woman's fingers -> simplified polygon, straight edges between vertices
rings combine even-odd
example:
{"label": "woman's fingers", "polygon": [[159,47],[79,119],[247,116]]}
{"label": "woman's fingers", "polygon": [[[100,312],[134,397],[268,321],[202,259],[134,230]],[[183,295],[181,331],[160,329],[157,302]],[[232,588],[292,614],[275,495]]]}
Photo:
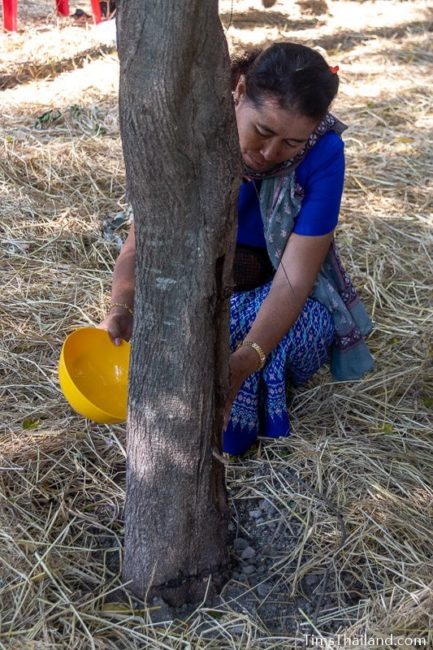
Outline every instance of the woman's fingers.
{"label": "woman's fingers", "polygon": [[223,424],[223,432],[226,429],[230,418],[232,406],[241,387],[246,378],[254,372],[257,368],[257,357],[256,352],[249,347],[240,347],[230,355],[229,364],[229,390],[224,411]]}
{"label": "woman's fingers", "polygon": [[122,339],[129,341],[132,334],[132,316],[120,314],[111,314],[96,327],[107,331],[112,341],[116,345],[120,345]]}
{"label": "woman's fingers", "polygon": [[110,323],[107,323],[107,319],[98,324],[97,328],[105,330],[109,334],[110,338],[115,345],[120,345],[120,341],[121,337],[116,327],[113,328]]}

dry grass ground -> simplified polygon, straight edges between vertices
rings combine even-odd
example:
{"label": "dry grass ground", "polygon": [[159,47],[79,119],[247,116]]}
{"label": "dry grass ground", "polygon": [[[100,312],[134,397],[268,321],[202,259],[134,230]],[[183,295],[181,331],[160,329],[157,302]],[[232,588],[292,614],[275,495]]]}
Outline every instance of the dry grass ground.
{"label": "dry grass ground", "polygon": [[[229,602],[217,615],[200,606],[186,621],[153,625],[146,610],[110,601],[109,594],[122,583],[110,557],[119,552],[103,540],[121,540],[124,491],[124,426],[93,426],[72,413],[59,392],[56,363],[64,336],[76,326],[98,323],[107,307],[111,272],[118,248],[101,235],[102,222],[125,207],[124,178],[116,110],[117,62],[115,53],[99,46],[90,28],[56,20],[50,3],[20,2],[22,34],[1,36],[0,73],[0,148],[1,325],[0,542],[0,647],[24,650],[108,648],[303,648],[301,611],[299,634],[274,638],[257,619],[235,613]],[[335,384],[325,372],[294,396],[291,409],[295,435],[289,440],[264,443],[247,460],[229,465],[228,479],[233,497],[247,499],[260,493],[260,484],[248,482],[248,472],[259,463],[270,471],[285,464],[326,496],[343,515],[348,538],[336,553],[340,537],[337,516],[313,495],[290,497],[305,524],[304,543],[298,550],[299,569],[288,582],[288,599],[298,591],[302,575],[331,565],[339,591],[339,606],[319,612],[315,627],[318,636],[332,619],[348,637],[397,635],[422,638],[432,648],[433,574],[432,545],[433,501],[433,376],[432,315],[433,227],[431,181],[433,173],[431,95],[429,91],[432,57],[431,14],[423,1],[331,2],[329,16],[302,15],[295,5],[281,1],[265,13],[258,1],[222,2],[222,16],[233,48],[288,38],[324,48],[331,64],[341,66],[341,92],[334,111],[351,126],[346,136],[347,180],[338,237],[343,257],[377,324],[370,343],[377,360],[376,370],[359,383]],[[341,574],[351,572],[359,590],[349,609]],[[287,485],[274,495],[284,504]]]}

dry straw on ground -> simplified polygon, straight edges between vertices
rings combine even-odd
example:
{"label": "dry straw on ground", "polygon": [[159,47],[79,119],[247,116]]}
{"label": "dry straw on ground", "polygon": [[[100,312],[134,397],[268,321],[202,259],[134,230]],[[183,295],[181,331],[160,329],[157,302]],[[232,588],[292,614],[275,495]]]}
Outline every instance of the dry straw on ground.
{"label": "dry straw on ground", "polygon": [[[53,19],[45,23],[44,39],[53,43],[48,81],[46,62],[30,44],[41,42],[41,24],[28,17],[26,35],[5,38],[0,73],[16,81],[1,93],[1,341],[0,360],[2,425],[0,443],[0,647],[21,649],[70,648],[301,648],[307,617],[300,612],[298,633],[274,638],[258,619],[241,612],[230,601],[216,612],[200,606],[185,620],[155,625],[148,610],[109,596],[121,586],[118,559],[122,535],[125,448],[124,427],[93,426],[71,413],[59,391],[56,368],[61,342],[73,327],[99,322],[107,304],[111,270],[118,248],[102,235],[102,222],[125,208],[124,181],[116,113],[116,57],[89,45],[88,31],[71,25],[61,29]],[[228,479],[233,500],[242,500],[264,495],[280,507],[281,526],[285,526],[287,502],[306,527],[302,545],[274,565],[287,582],[288,601],[299,592],[302,576],[331,567],[338,603],[331,611],[322,608],[314,625],[318,636],[332,620],[350,637],[398,635],[423,638],[432,647],[433,395],[432,299],[433,235],[431,180],[433,174],[431,100],[428,89],[432,26],[424,2],[330,3],[332,15],[314,23],[289,14],[283,2],[275,4],[271,18],[258,27],[236,27],[236,12],[249,11],[251,3],[238,0],[229,34],[234,46],[290,37],[326,48],[330,61],[341,66],[342,89],[336,112],[352,126],[346,136],[347,182],[338,237],[344,260],[372,312],[377,327],[370,343],[377,360],[376,370],[359,383],[334,384],[325,371],[291,398],[293,438],[264,444],[248,458],[228,465]],[[275,472],[284,465],[317,491],[293,491],[293,485],[275,482]],[[342,548],[337,511],[343,514],[346,535]],[[62,60],[76,62],[77,68],[60,74]],[[283,567],[295,558],[298,571],[286,576]],[[257,464],[266,469],[262,482],[254,478]],[[315,492],[322,493],[335,509],[327,507]],[[352,588],[341,577],[349,573],[353,576]]]}

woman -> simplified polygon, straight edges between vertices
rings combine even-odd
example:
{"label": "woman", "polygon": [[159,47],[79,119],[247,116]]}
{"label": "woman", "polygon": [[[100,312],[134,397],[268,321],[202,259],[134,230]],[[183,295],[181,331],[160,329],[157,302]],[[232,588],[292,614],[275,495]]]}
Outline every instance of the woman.
{"label": "woman", "polygon": [[[299,44],[278,43],[261,52],[253,52],[233,64],[233,93],[240,146],[245,168],[238,203],[238,229],[234,273],[235,288],[231,301],[230,341],[232,353],[230,359],[231,388],[227,405],[223,450],[236,455],[245,452],[258,436],[287,436],[290,430],[286,404],[286,381],[298,385],[304,383],[331,357],[331,369],[338,380],[358,378],[372,367],[372,360],[362,337],[371,330],[371,323],[335,253],[333,233],[337,223],[344,178],[344,151],[340,134],[346,128],[327,111],[338,90],[338,68],[330,68],[320,53]],[[122,338],[129,339],[132,332],[135,242],[133,226],[114,269],[111,309],[100,327],[107,329],[115,344]]]}

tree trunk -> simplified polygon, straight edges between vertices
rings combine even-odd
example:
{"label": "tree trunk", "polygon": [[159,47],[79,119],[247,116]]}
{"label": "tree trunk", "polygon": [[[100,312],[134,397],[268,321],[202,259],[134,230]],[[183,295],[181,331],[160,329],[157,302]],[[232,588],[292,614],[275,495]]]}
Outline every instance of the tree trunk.
{"label": "tree trunk", "polygon": [[228,563],[227,538],[228,509],[223,464],[217,459],[221,449],[222,410],[228,381],[228,318],[227,289],[230,285],[234,240],[234,208],[240,173],[240,153],[230,92],[228,51],[219,19],[217,0],[121,0],[118,18],[118,40],[120,63],[120,118],[129,197],[134,211],[136,234],[136,283],[134,329],[129,386],[128,443],[124,577],[138,596],[160,595],[172,605],[201,599],[208,588],[217,591],[226,580]]}

